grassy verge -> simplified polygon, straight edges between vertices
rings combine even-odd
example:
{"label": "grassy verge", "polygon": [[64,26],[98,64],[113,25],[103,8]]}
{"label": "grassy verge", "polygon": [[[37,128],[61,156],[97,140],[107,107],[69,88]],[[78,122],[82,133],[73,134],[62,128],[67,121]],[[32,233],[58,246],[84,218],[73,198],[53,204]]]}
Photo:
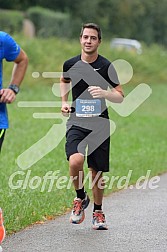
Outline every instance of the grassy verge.
{"label": "grassy verge", "polygon": [[[8,233],[19,230],[34,222],[43,221],[52,216],[56,216],[61,214],[68,210],[75,195],[72,187],[67,190],[66,188],[58,189],[55,181],[49,192],[50,181],[48,180],[43,191],[42,186],[43,178],[47,172],[58,171],[58,177],[63,176],[68,176],[68,163],[65,156],[64,149],[65,138],[63,138],[59,145],[52,151],[27,170],[21,170],[17,165],[16,160],[19,155],[44,136],[45,136],[51,127],[56,123],[56,119],[34,119],[31,115],[35,112],[55,112],[55,108],[20,108],[16,105],[18,101],[54,101],[56,99],[51,90],[54,80],[39,78],[34,80],[31,76],[32,71],[60,71],[62,62],[66,59],[79,51],[79,46],[75,47],[76,43],[71,44],[54,40],[48,41],[42,41],[40,45],[36,41],[22,41],[29,54],[30,62],[29,69],[20,94],[18,95],[17,100],[14,104],[9,105],[10,128],[7,133],[2,152],[1,159],[1,168],[0,172],[1,182],[0,186],[1,198],[0,202],[5,214],[5,223]],[[133,171],[131,178],[130,183],[134,183],[141,176],[146,174],[147,170],[151,170],[151,176],[167,171],[166,140],[166,102],[167,90],[165,85],[155,81],[154,83],[149,82],[149,73],[145,81],[146,71],[143,78],[135,75],[133,80],[137,85],[139,80],[150,84],[152,91],[152,95],[131,115],[126,118],[121,117],[110,108],[110,117],[116,124],[117,128],[111,139],[111,159],[110,164],[111,170],[107,174],[110,178],[113,176],[126,176],[129,170]],[[12,174],[19,171],[20,173],[12,180],[17,189],[10,189],[9,182]],[[128,84],[123,87],[127,95],[135,86]],[[105,192],[106,195],[118,189],[115,182],[110,190],[108,187]],[[10,67],[5,70],[7,82],[10,70]],[[55,141],[59,135],[55,130],[55,135],[51,141]],[[111,52],[102,47],[106,56]],[[87,191],[91,194],[88,184],[86,184]],[[29,176],[28,183],[25,184],[26,176]],[[130,56],[135,61],[135,56]],[[141,58],[141,63],[140,68],[143,67]],[[161,76],[164,71],[162,67]],[[36,175],[36,179],[32,180]],[[146,53],[146,58],[149,58]]]}

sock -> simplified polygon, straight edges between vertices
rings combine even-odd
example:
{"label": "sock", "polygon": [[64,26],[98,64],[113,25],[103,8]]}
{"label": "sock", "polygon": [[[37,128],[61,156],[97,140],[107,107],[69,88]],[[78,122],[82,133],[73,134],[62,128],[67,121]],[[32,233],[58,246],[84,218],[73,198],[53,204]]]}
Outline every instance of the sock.
{"label": "sock", "polygon": [[98,204],[94,203],[94,207],[93,212],[95,212],[95,210],[102,210],[102,204],[100,205],[96,205]]}
{"label": "sock", "polygon": [[77,196],[77,198],[79,198],[83,200],[85,197],[84,187],[81,189],[76,190]]}

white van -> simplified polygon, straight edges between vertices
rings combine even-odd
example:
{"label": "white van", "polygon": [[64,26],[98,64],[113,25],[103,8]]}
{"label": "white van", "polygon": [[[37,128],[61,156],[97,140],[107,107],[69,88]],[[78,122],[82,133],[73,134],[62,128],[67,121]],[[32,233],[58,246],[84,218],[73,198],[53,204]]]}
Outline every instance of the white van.
{"label": "white van", "polygon": [[141,54],[142,53],[142,49],[141,45],[139,41],[133,39],[119,38],[115,38],[111,40],[111,48],[116,48],[120,50],[126,50],[130,51],[135,52],[138,54]]}

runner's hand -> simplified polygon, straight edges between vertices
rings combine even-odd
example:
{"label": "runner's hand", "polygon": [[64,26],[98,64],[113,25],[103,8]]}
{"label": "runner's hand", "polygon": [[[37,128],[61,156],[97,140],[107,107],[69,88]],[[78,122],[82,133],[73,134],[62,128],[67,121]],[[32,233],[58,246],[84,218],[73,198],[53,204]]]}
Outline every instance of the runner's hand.
{"label": "runner's hand", "polygon": [[92,96],[94,98],[104,98],[105,96],[105,94],[106,90],[104,90],[97,86],[89,86],[88,91]]}
{"label": "runner's hand", "polygon": [[68,103],[64,103],[63,105],[62,103],[61,113],[62,111],[63,116],[67,116],[68,118],[70,111],[71,113],[71,108],[69,104]]}
{"label": "runner's hand", "polygon": [[1,89],[0,92],[0,102],[5,103],[11,103],[15,100],[16,96],[16,95],[13,90],[6,88],[8,89]]}

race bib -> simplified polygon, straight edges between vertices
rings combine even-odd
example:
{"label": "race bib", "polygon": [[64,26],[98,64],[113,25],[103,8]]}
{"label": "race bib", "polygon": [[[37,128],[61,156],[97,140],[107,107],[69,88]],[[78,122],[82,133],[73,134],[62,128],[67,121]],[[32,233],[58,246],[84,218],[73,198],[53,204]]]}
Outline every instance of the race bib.
{"label": "race bib", "polygon": [[88,100],[82,99],[77,99],[76,102],[76,116],[79,117],[92,117],[97,116],[101,114],[101,100],[97,99]]}

